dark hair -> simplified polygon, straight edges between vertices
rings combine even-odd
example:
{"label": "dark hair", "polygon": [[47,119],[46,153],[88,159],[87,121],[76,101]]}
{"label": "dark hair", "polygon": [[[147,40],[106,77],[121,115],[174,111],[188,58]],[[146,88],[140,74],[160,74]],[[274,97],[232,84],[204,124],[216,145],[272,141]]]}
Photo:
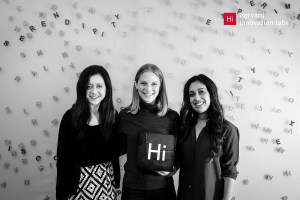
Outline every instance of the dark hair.
{"label": "dark hair", "polygon": [[184,86],[183,95],[183,101],[180,112],[181,122],[182,134],[179,141],[183,141],[191,131],[192,128],[197,124],[198,114],[192,107],[190,103],[189,94],[189,88],[192,83],[197,81],[203,83],[206,87],[210,95],[210,105],[207,111],[209,120],[207,126],[210,130],[210,135],[209,135],[212,147],[211,158],[216,158],[220,156],[222,150],[223,138],[223,131],[225,127],[224,122],[224,112],[219,100],[217,88],[214,82],[209,78],[202,74],[194,76],[189,79]]}
{"label": "dark hair", "polygon": [[112,95],[112,86],[110,78],[108,73],[104,67],[97,65],[93,65],[86,68],[81,72],[76,88],[77,93],[77,97],[76,101],[73,105],[72,119],[74,127],[78,133],[78,137],[80,138],[84,132],[83,125],[87,123],[90,119],[90,108],[89,103],[86,96],[87,88],[89,81],[91,76],[98,74],[102,77],[105,83],[106,88],[106,92],[105,97],[101,102],[98,110],[100,114],[100,120],[103,125],[103,130],[102,132],[106,141],[109,139],[112,131],[112,126],[115,122],[115,111],[113,106]]}

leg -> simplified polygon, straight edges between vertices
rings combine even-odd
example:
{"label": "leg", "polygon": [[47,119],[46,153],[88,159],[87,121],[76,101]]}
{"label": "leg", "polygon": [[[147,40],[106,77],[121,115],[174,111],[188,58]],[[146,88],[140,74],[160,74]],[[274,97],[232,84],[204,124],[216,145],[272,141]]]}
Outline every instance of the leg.
{"label": "leg", "polygon": [[146,200],[146,191],[142,190],[137,190],[124,187],[123,186],[121,200]]}
{"label": "leg", "polygon": [[147,191],[147,200],[176,200],[176,194],[175,190],[174,185],[172,185],[165,188],[160,189],[152,190]]}

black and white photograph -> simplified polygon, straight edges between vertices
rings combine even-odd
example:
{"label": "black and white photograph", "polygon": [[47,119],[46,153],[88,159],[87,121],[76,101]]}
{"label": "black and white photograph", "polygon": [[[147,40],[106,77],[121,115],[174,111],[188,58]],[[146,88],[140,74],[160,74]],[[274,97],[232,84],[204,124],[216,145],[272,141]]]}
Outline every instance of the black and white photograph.
{"label": "black and white photograph", "polygon": [[293,0],[76,0],[0,0],[0,200],[231,200],[300,200],[300,8],[300,1]]}

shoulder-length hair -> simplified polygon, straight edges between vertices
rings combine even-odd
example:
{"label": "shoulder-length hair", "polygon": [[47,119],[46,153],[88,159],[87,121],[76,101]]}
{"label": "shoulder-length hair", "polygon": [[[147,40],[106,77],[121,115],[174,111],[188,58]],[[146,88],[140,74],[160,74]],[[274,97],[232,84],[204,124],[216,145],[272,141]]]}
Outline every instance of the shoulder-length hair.
{"label": "shoulder-length hair", "polygon": [[207,125],[210,129],[210,135],[209,135],[212,146],[212,150],[211,155],[212,158],[216,158],[220,156],[222,150],[224,126],[224,111],[219,99],[217,87],[211,79],[205,75],[201,74],[194,76],[189,79],[184,86],[183,95],[183,101],[180,112],[181,123],[181,127],[183,131],[183,135],[181,137],[181,141],[183,141],[191,131],[192,128],[197,124],[198,114],[192,107],[190,101],[189,92],[189,88],[192,83],[197,81],[203,83],[206,87],[209,93],[210,97],[210,105],[207,111],[209,120]]}
{"label": "shoulder-length hair", "polygon": [[77,98],[75,103],[73,104],[72,121],[75,128],[79,133],[78,137],[81,137],[83,133],[83,125],[89,122],[91,117],[90,112],[90,106],[86,96],[87,89],[89,82],[91,76],[99,74],[103,78],[106,88],[106,92],[105,97],[100,104],[98,109],[100,116],[100,121],[103,125],[103,133],[106,140],[111,136],[112,126],[115,122],[115,111],[113,106],[112,95],[112,86],[109,74],[103,66],[97,65],[93,65],[86,68],[81,72],[76,88],[77,94]]}
{"label": "shoulder-length hair", "polygon": [[[136,74],[134,81],[137,83],[141,75],[145,72],[151,72],[153,73],[159,78],[160,82],[160,86],[159,93],[156,99],[156,103],[158,108],[158,112],[157,115],[160,116],[164,116],[166,113],[168,109],[168,101],[167,96],[166,87],[163,75],[161,71],[156,65],[152,64],[144,64],[144,65],[140,67]],[[130,113],[135,114],[137,113],[140,108],[140,98],[137,90],[133,84],[132,100],[131,104],[128,107]]]}

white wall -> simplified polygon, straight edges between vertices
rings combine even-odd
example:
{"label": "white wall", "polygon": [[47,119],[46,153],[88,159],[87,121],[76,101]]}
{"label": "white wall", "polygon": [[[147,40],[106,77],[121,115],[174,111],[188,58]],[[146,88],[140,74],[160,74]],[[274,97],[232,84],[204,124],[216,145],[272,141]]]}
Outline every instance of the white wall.
{"label": "white wall", "polygon": [[[299,125],[300,113],[299,65],[300,61],[299,35],[300,31],[299,1],[293,0],[288,2],[276,1],[253,1],[255,5],[251,6],[250,1],[160,0],[94,0],[82,1],[52,0],[2,0],[0,4],[0,23],[1,27],[0,42],[0,124],[1,128],[0,141],[0,198],[4,200],[26,199],[30,200],[55,199],[55,180],[56,176],[55,159],[58,128],[62,115],[74,103],[76,94],[75,87],[77,80],[76,74],[89,65],[96,64],[105,66],[111,76],[114,88],[114,103],[117,110],[130,103],[133,78],[138,68],[145,63],[153,63],[160,67],[164,73],[167,84],[168,97],[172,108],[179,111],[182,98],[183,83],[194,74],[202,73],[207,74],[217,83],[227,118],[239,127],[241,133],[239,173],[233,197],[238,200],[300,199]],[[241,26],[237,14],[237,26],[224,26],[221,12],[238,12],[241,8],[243,13],[265,13],[265,21],[284,20],[289,25],[257,26]],[[285,9],[285,3],[290,3],[290,9]],[[267,7],[262,7],[263,2],[267,2]],[[53,17],[55,12],[59,14],[58,18]],[[35,30],[31,31],[29,26],[34,26]],[[98,30],[96,35],[93,31],[94,27]],[[177,173],[174,179],[177,187]],[[35,160],[37,156],[41,157],[40,161]],[[66,26],[66,19],[71,22]],[[63,57],[64,51],[69,56]],[[34,126],[32,120],[38,121]],[[27,158],[27,164],[22,163]],[[37,54],[41,49],[42,55]],[[20,55],[26,54],[25,59]],[[209,18],[210,24],[206,24]],[[44,170],[38,170],[42,166]]]}

